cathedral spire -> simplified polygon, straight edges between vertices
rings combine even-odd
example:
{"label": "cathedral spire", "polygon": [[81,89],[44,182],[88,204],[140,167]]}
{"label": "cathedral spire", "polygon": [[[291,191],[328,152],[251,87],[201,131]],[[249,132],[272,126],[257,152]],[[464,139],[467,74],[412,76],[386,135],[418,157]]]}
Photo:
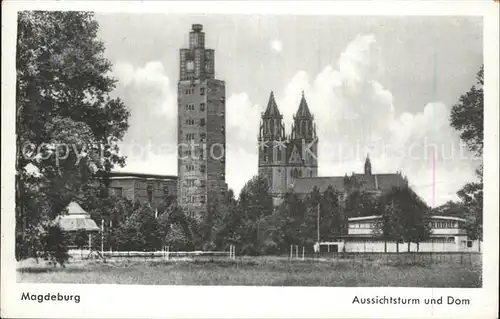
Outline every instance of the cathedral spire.
{"label": "cathedral spire", "polygon": [[273,91],[271,91],[268,103],[266,110],[264,114],[264,117],[281,117],[277,104],[275,100]]}
{"label": "cathedral spire", "polygon": [[300,102],[298,110],[295,116],[297,118],[302,118],[311,119],[312,117],[312,116],[309,110],[307,102],[305,98],[304,91],[302,91],[301,101]]}
{"label": "cathedral spire", "polygon": [[370,175],[372,174],[371,163],[369,156],[369,153],[368,153],[365,161],[364,172],[365,170],[365,175]]}

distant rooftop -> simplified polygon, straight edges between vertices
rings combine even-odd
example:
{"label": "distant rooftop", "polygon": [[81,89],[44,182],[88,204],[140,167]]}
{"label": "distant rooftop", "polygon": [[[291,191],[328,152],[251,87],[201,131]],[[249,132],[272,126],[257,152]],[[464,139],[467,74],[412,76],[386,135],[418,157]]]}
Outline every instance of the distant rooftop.
{"label": "distant rooftop", "polygon": [[99,176],[104,176],[106,175],[111,178],[135,178],[154,179],[173,180],[177,180],[177,176],[175,175],[170,175],[150,174],[146,173],[130,172],[113,171],[108,173],[102,172],[98,173]]}

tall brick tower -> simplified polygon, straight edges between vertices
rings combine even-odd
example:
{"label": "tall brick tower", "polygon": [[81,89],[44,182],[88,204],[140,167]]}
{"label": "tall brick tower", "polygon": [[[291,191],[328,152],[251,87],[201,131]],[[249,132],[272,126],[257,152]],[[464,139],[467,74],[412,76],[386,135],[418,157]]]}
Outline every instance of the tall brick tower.
{"label": "tall brick tower", "polygon": [[180,77],[178,85],[178,204],[185,209],[186,213],[199,219],[203,217],[212,203],[222,198],[227,187],[225,180],[225,82],[215,79],[215,67],[214,50],[205,48],[205,35],[202,24],[193,24],[189,37],[189,48],[180,48]]}
{"label": "tall brick tower", "polygon": [[275,204],[279,203],[279,198],[285,193],[287,188],[286,177],[286,141],[285,128],[283,122],[283,117],[279,110],[275,100],[273,92],[271,92],[266,110],[262,115],[258,139],[259,143],[259,162],[258,160],[259,175],[267,179],[271,194],[275,200]]}
{"label": "tall brick tower", "polygon": [[316,133],[316,128],[314,122],[314,118],[310,112],[303,92],[297,113],[293,117],[294,121],[289,138],[289,143],[287,146],[287,170],[288,184],[293,184],[294,179],[302,177],[317,177],[318,173],[318,166],[317,162],[318,150],[318,139]]}

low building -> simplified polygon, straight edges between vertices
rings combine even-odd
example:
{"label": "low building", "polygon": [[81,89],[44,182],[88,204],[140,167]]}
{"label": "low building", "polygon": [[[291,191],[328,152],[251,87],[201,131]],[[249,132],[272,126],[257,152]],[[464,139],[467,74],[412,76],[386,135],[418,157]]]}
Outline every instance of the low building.
{"label": "low building", "polygon": [[[400,243],[398,248],[396,242],[386,241],[378,234],[374,232],[375,226],[382,216],[365,216],[363,217],[354,217],[348,219],[348,233],[341,241],[333,242],[324,242],[320,243],[322,252],[335,252],[339,251],[352,252],[408,252],[408,243]],[[410,243],[410,252],[480,252],[480,242],[477,240],[470,240],[466,234],[465,225],[465,219],[457,217],[432,215],[428,217],[428,222],[431,229],[431,235],[428,241],[418,243]]]}
{"label": "low building", "polygon": [[108,185],[110,193],[119,196],[123,196],[133,202],[150,203],[153,209],[157,209],[164,204],[167,199],[171,198],[175,201],[177,194],[177,176],[152,174],[120,172],[112,172],[108,174]]}

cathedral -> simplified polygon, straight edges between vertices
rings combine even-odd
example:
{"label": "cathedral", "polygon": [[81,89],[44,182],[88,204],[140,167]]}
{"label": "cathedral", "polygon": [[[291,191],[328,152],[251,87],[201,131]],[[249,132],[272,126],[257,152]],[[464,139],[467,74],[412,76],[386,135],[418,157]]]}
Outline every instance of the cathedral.
{"label": "cathedral", "polygon": [[268,182],[271,194],[275,200],[275,203],[279,203],[280,199],[286,192],[289,187],[294,184],[295,180],[302,177],[316,177],[318,174],[318,164],[317,160],[318,150],[318,138],[316,134],[316,127],[314,123],[314,118],[310,111],[305,97],[303,92],[297,111],[293,118],[293,123],[291,127],[290,134],[287,135],[282,115],[275,100],[273,92],[271,92],[266,110],[262,115],[258,139],[259,145],[259,158],[258,156],[259,175],[265,178]]}
{"label": "cathedral", "polygon": [[408,185],[408,179],[400,173],[373,174],[371,162],[368,154],[365,160],[363,173],[353,173],[349,176],[330,176],[318,177],[318,146],[319,142],[314,121],[314,117],[310,112],[306,98],[303,92],[297,111],[293,117],[293,123],[289,134],[287,135],[282,115],[275,100],[273,92],[271,92],[265,112],[262,114],[258,139],[259,146],[258,169],[259,175],[267,180],[274,203],[278,205],[287,191],[292,190],[298,194],[305,195],[312,191],[315,186],[323,193],[330,185],[341,194],[345,195],[353,190],[358,190],[370,196],[377,197],[395,187],[400,187]]}

